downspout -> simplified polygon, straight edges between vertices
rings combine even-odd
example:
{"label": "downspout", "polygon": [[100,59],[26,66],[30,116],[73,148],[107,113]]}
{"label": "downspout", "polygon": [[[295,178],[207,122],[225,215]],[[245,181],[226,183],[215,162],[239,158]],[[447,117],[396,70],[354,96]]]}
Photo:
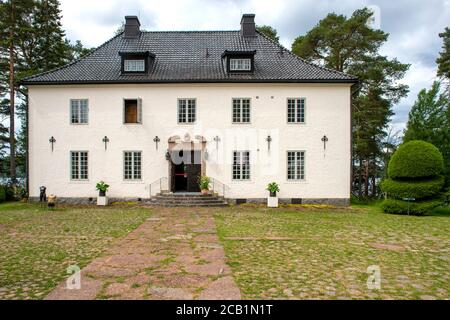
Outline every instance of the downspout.
{"label": "downspout", "polygon": [[353,162],[353,155],[354,151],[353,146],[353,103],[354,97],[361,88],[360,82],[359,79],[356,83],[351,86],[350,99],[350,197],[351,199],[353,188],[353,171],[354,167]]}

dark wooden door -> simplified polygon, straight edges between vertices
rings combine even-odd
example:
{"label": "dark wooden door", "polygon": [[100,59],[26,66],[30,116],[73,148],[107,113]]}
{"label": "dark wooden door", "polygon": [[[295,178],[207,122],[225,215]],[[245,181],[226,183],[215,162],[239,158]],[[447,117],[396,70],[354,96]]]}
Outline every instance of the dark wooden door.
{"label": "dark wooden door", "polygon": [[186,158],[186,167],[185,165],[187,176],[187,191],[190,192],[199,192],[200,190],[199,186],[198,185],[199,178],[201,174],[201,155],[200,151],[191,151],[190,158]]}

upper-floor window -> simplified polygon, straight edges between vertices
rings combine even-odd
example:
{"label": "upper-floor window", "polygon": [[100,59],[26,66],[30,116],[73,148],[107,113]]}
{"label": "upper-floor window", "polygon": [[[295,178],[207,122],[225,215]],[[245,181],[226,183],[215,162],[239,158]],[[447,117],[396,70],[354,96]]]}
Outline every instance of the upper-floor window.
{"label": "upper-floor window", "polygon": [[126,124],[141,124],[142,122],[142,99],[138,98],[139,99],[124,99],[124,101],[123,122]]}
{"label": "upper-floor window", "polygon": [[124,180],[140,180],[142,176],[142,152],[140,151],[125,151],[124,154]]}
{"label": "upper-floor window", "polygon": [[232,118],[233,123],[250,123],[250,99],[246,98],[244,99],[238,98],[234,98],[232,101],[233,111],[232,109],[233,115],[233,120]]}
{"label": "upper-floor window", "polygon": [[305,123],[305,99],[303,98],[291,98],[287,100],[287,122],[290,123]]}
{"label": "upper-floor window", "polygon": [[71,99],[70,102],[71,124],[87,124],[88,122],[88,100],[86,99]]}
{"label": "upper-floor window", "polygon": [[88,152],[86,151],[71,151],[71,180],[87,180],[88,178]]}
{"label": "upper-floor window", "polygon": [[178,99],[178,123],[195,123],[196,119],[196,100],[194,99]]}
{"label": "upper-floor window", "polygon": [[124,59],[124,71],[127,72],[145,72],[145,60],[143,59]]}
{"label": "upper-floor window", "polygon": [[230,58],[230,71],[250,71],[251,69],[251,59],[249,58]]}
{"label": "upper-floor window", "polygon": [[290,180],[304,180],[305,178],[305,152],[303,151],[288,151],[287,154],[287,179]]}
{"label": "upper-floor window", "polygon": [[232,176],[233,180],[250,180],[250,151],[234,151],[233,154],[233,159]]}

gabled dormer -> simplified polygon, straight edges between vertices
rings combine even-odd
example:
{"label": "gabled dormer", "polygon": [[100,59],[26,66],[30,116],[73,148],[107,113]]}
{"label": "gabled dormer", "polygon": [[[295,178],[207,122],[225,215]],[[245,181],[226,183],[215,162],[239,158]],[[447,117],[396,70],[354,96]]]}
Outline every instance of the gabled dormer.
{"label": "gabled dormer", "polygon": [[236,73],[253,73],[254,69],[254,57],[256,53],[256,50],[250,51],[230,51],[226,50],[222,55],[222,57],[225,61],[226,71],[231,74]]}
{"label": "gabled dormer", "polygon": [[155,57],[156,56],[148,51],[143,52],[118,52],[121,57],[121,75],[134,74],[148,74]]}

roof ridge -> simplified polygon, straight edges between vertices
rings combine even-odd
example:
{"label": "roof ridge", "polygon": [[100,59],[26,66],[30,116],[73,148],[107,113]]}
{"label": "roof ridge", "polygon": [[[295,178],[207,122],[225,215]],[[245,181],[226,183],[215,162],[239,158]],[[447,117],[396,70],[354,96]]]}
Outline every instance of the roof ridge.
{"label": "roof ridge", "polygon": [[35,78],[41,76],[60,70],[68,67],[90,56],[97,51],[105,46],[113,40],[120,36],[125,32],[123,31],[122,31],[99,46],[93,49],[92,51],[85,55],[68,63],[63,65],[43,72],[24,78],[22,81],[27,81]]}
{"label": "roof ridge", "polygon": [[141,33],[212,33],[231,32],[241,32],[238,30],[154,30],[156,31],[141,30]]}
{"label": "roof ridge", "polygon": [[308,61],[307,61],[294,53],[290,50],[284,47],[284,46],[277,42],[272,39],[263,33],[257,30],[255,31],[267,40],[276,45],[282,49],[288,52],[290,55],[303,62],[314,67],[318,68],[334,73],[341,75],[344,75],[355,79],[358,78],[354,76],[349,74],[332,69],[314,64]]}

